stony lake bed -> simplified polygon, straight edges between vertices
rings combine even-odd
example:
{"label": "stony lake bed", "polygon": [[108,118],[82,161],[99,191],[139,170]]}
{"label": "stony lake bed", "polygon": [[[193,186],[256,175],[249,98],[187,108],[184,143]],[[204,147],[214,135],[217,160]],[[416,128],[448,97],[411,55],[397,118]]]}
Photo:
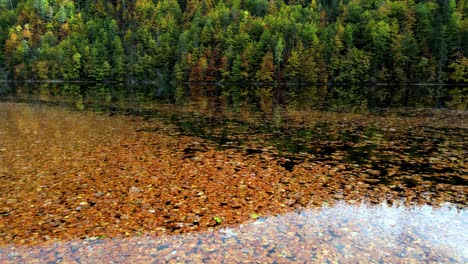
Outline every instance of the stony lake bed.
{"label": "stony lake bed", "polygon": [[468,242],[467,190],[468,112],[442,108],[394,108],[378,112],[346,112],[306,110],[260,101],[258,111],[201,96],[182,104],[150,103],[94,110],[86,101],[67,100],[39,93],[27,98],[10,95],[0,102],[0,257],[1,263],[60,262],[108,263],[147,262],[313,262],[326,263],[369,262],[411,263],[420,261],[439,263],[463,263],[468,261],[468,253],[462,245]]}

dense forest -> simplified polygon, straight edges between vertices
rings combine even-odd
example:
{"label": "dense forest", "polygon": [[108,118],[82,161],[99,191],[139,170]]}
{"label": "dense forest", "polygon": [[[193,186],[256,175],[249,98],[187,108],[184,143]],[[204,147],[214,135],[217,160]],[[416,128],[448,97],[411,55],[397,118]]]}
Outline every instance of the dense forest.
{"label": "dense forest", "polygon": [[71,80],[126,81],[153,80],[203,82],[316,82],[349,83],[463,82],[468,82],[468,0],[289,0],[232,0],[224,1],[202,0],[96,0],[27,0],[23,1],[0,0],[0,74],[9,79],[24,80]]}

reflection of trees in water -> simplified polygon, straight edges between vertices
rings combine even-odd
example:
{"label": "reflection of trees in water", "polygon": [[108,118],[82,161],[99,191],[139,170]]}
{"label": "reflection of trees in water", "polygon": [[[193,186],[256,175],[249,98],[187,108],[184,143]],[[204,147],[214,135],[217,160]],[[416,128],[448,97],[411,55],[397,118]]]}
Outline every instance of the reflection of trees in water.
{"label": "reflection of trees in water", "polygon": [[264,87],[259,87],[255,92],[256,96],[257,94],[258,104],[259,106],[261,111],[265,113],[271,113],[273,110],[273,87],[266,86]]}
{"label": "reflection of trees in water", "polygon": [[189,90],[188,90],[186,85],[181,84],[177,84],[175,88],[174,99],[176,104],[183,105],[186,100],[189,94]]}
{"label": "reflection of trees in water", "polygon": [[280,86],[247,84],[222,86],[216,85],[189,85],[179,84],[175,86],[165,85],[163,90],[158,83],[131,85],[119,83],[14,83],[0,83],[0,96],[14,95],[31,99],[52,102],[72,102],[78,109],[91,108],[100,112],[110,107],[139,109],[156,102],[175,103],[181,105],[191,105],[198,104],[197,108],[204,111],[212,112],[229,110],[238,112],[242,109],[260,111],[271,116],[275,108],[279,104],[288,109],[301,110],[313,109],[352,112],[364,112],[375,109],[398,107],[436,108],[447,107],[458,110],[466,110],[468,98],[468,88],[464,86],[457,87],[436,85],[388,86],[343,86],[309,85]]}
{"label": "reflection of trees in water", "polygon": [[453,88],[450,92],[451,100],[446,104],[451,108],[456,109],[461,111],[465,111],[467,109],[468,105],[468,87],[466,86],[464,87],[458,87],[454,89]]}
{"label": "reflection of trees in water", "polygon": [[367,91],[368,87],[362,86],[340,86],[336,87],[332,87],[330,95],[328,98],[329,106],[328,104],[328,109],[335,111],[356,112],[361,112],[366,111],[368,107],[367,96]]}
{"label": "reflection of trees in water", "polygon": [[293,106],[293,108],[308,109],[322,109],[326,106],[328,93],[329,93],[327,85],[311,85],[309,86],[300,86],[295,89],[291,89],[289,93],[289,99],[288,104]]}
{"label": "reflection of trees in water", "polygon": [[7,96],[13,93],[14,89],[13,88],[9,83],[5,82],[0,82],[0,96]]}

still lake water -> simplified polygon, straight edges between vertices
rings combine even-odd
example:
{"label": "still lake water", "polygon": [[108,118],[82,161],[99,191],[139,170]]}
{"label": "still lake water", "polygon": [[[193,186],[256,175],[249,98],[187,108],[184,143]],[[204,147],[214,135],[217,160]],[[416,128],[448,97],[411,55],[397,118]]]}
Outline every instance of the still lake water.
{"label": "still lake water", "polygon": [[255,262],[270,263],[285,263],[298,262],[305,263],[417,263],[421,262],[448,263],[466,263],[468,256],[466,245],[468,238],[466,231],[468,227],[467,213],[448,206],[436,209],[425,206],[410,209],[401,207],[354,205],[340,203],[333,207],[310,210],[257,220],[249,223],[212,231],[159,237],[143,236],[120,239],[105,239],[71,240],[45,245],[9,247],[1,248],[0,257],[3,263],[17,263],[33,259],[61,262],[102,263],[147,263],[151,262],[190,263],[251,263]]}
{"label": "still lake water", "polygon": [[[466,211],[468,138],[467,88],[440,86],[380,87],[247,87],[181,86],[175,87],[61,84],[0,85],[0,115],[5,123],[0,130],[2,210],[0,261],[5,262],[18,262],[36,259],[44,261],[121,262],[143,261],[230,262],[317,262],[321,263],[430,261],[462,263],[468,261],[468,253],[463,245],[468,244],[468,217]],[[89,158],[91,153],[110,163],[113,156],[123,144],[126,149],[124,154],[138,157],[131,167],[140,168],[164,163],[159,157],[177,155],[172,162],[187,161],[191,167],[201,171],[210,164],[198,161],[211,153],[227,153],[223,164],[235,163],[236,167],[229,171],[218,162],[214,168],[227,178],[236,178],[239,171],[253,176],[261,166],[262,173],[277,173],[279,182],[271,180],[272,190],[268,189],[262,199],[284,209],[280,214],[255,200],[249,198],[225,212],[211,209],[217,215],[194,213],[176,221],[167,214],[163,233],[153,237],[151,227],[143,220],[136,221],[142,228],[135,234],[126,229],[94,228],[87,217],[77,216],[75,222],[68,221],[70,209],[59,207],[70,201],[47,194],[35,194],[47,188],[47,184],[33,180],[55,173],[55,192],[69,180],[66,175],[91,175],[96,157]],[[156,143],[140,139],[151,139],[154,133],[175,142],[182,142],[180,151],[161,150],[161,156],[128,150],[127,139],[142,140],[142,146]],[[43,217],[50,228],[25,224],[23,230],[15,230],[15,216],[25,223],[33,218],[14,206],[17,198],[31,199],[31,205],[42,199],[46,202],[34,217]],[[147,198],[141,188],[121,182],[128,190],[120,196],[132,196],[128,202],[152,213],[159,211],[144,206]],[[78,201],[82,196],[78,195],[72,210],[76,214],[95,208],[99,201]],[[185,203],[193,203],[194,199],[186,193],[176,209],[182,213]],[[100,162],[93,168],[105,177],[111,169]],[[323,175],[311,181],[304,174],[308,169]],[[130,215],[117,220],[119,225],[138,217]],[[64,240],[60,235],[76,229],[76,235]],[[111,192],[94,192],[95,197],[113,197]],[[238,193],[249,178],[242,173]],[[212,222],[199,230],[189,225],[203,226],[204,217]],[[25,187],[33,189],[34,193],[22,194],[19,190]],[[82,234],[79,225],[90,226],[89,230]],[[202,197],[209,189],[193,193]],[[27,233],[38,238],[28,242]],[[109,190],[116,191],[108,183],[102,183]],[[125,162],[118,158],[119,166],[126,166]],[[181,172],[179,181],[189,176]],[[55,206],[54,213],[47,211],[51,205]],[[52,220],[43,215],[56,214]],[[247,219],[229,214],[247,215]],[[126,239],[118,235],[125,231]],[[228,199],[221,206],[233,202]],[[173,206],[168,200],[165,207]],[[76,194],[78,187],[69,193]]]}

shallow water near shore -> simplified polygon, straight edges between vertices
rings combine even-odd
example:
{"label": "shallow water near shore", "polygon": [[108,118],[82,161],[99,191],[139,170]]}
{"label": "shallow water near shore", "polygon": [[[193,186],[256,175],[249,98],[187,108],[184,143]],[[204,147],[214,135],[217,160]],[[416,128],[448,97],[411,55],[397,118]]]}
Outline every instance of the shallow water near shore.
{"label": "shallow water near shore", "polygon": [[99,238],[54,242],[50,242],[44,245],[9,247],[0,248],[0,260],[5,263],[37,260],[51,262],[70,262],[77,261],[89,263],[104,262],[130,263],[151,261],[216,263],[225,262],[250,262],[255,261],[283,263],[290,262],[393,262],[408,262],[431,261],[439,263],[465,263],[468,259],[468,251],[465,246],[468,241],[468,237],[465,231],[468,227],[468,215],[466,210],[460,210],[449,204],[436,209],[426,205],[409,208],[402,206],[389,206],[385,204],[371,206],[363,204],[357,205],[339,203],[333,206],[256,219],[240,225],[209,231],[179,235],[169,235],[160,237],[142,236],[119,239]]}

